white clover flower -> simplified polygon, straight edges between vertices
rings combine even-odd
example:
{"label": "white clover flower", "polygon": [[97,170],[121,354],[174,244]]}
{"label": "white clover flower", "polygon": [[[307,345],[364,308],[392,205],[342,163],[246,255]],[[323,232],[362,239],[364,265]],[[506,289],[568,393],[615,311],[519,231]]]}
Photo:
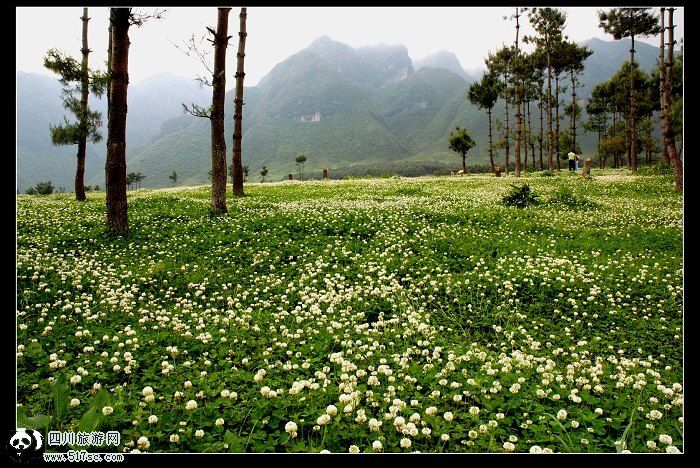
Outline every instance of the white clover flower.
{"label": "white clover flower", "polygon": [[186,404],[186,409],[190,411],[191,411],[197,408],[197,402],[194,400],[188,400]]}
{"label": "white clover flower", "polygon": [[114,410],[113,407],[109,406],[106,406],[102,408],[102,412],[104,415],[108,415],[112,414]]}
{"label": "white clover flower", "polygon": [[670,445],[666,447],[666,453],[680,453],[680,450],[676,447],[672,445]]}
{"label": "white clover flower", "polygon": [[571,427],[574,428],[578,428],[579,426],[579,422],[575,420],[572,420],[571,423]]}
{"label": "white clover flower", "polygon": [[535,445],[531,447],[529,451],[531,453],[543,453],[542,447]]}
{"label": "white clover flower", "polygon": [[158,420],[157,416],[153,415],[151,415],[150,417],[149,415],[148,422],[150,424],[154,424],[158,422]]}
{"label": "white clover flower", "polygon": [[596,408],[594,411],[596,414],[601,415],[603,414],[603,412],[602,408]]}
{"label": "white clover flower", "polygon": [[360,451],[359,447],[358,447],[355,445],[351,445],[349,448],[349,453],[359,453]]}
{"label": "white clover flower", "polygon": [[145,396],[153,395],[154,392],[152,388],[153,387],[147,386],[142,390],[142,394]]}
{"label": "white clover flower", "polygon": [[478,415],[480,411],[480,409],[476,406],[471,406],[469,409],[469,413],[472,415]]}
{"label": "white clover flower", "polygon": [[372,447],[375,452],[380,452],[382,449],[382,444],[379,440],[375,440],[372,444]]}
{"label": "white clover flower", "polygon": [[80,405],[80,400],[76,398],[72,398],[70,402],[70,406],[73,407]]}
{"label": "white clover flower", "polygon": [[338,410],[338,409],[336,406],[332,405],[328,405],[326,409],[326,413],[330,416],[333,416],[337,414]]}
{"label": "white clover flower", "polygon": [[405,420],[402,416],[397,416],[394,420],[394,425],[398,428],[400,429],[401,428],[404,426],[406,421]]}
{"label": "white clover flower", "polygon": [[169,441],[175,443],[179,442],[180,438],[179,435],[175,434],[172,434],[169,439]]}
{"label": "white clover flower", "polygon": [[657,448],[657,445],[655,441],[653,440],[648,440],[647,443],[647,447],[653,449]]}
{"label": "white clover flower", "polygon": [[223,426],[225,422],[223,418],[218,418],[217,420],[216,418],[215,425],[218,426]]}
{"label": "white clover flower", "polygon": [[297,435],[298,426],[295,422],[289,421],[285,426],[285,431],[290,434],[291,437],[296,437]]}
{"label": "white clover flower", "polygon": [[504,447],[505,451],[510,452],[514,451],[515,447],[516,446],[512,443],[510,442],[505,442],[503,445],[503,449]]}
{"label": "white clover flower", "polygon": [[450,438],[449,434],[445,433],[442,433],[440,437],[442,441],[446,441],[450,440]]}
{"label": "white clover flower", "polygon": [[447,422],[451,422],[453,419],[453,413],[448,411],[444,413],[443,417]]}
{"label": "white clover flower", "polygon": [[437,411],[437,407],[433,406],[430,406],[425,410],[426,414],[432,416],[436,414],[438,410]]}
{"label": "white clover flower", "polygon": [[80,375],[75,375],[70,378],[70,382],[71,384],[75,384],[80,383],[82,379]]}
{"label": "white clover flower", "polygon": [[378,432],[381,425],[381,422],[374,418],[372,418],[368,421],[368,425],[371,431],[376,432]]}
{"label": "white clover flower", "polygon": [[328,414],[324,414],[320,416],[319,416],[316,421],[319,426],[321,426],[327,423],[331,420],[331,418]]}
{"label": "white clover flower", "polygon": [[410,448],[412,443],[411,444],[411,440],[407,438],[402,438],[400,441],[400,446],[403,448]]}
{"label": "white clover flower", "polygon": [[332,453],[330,451],[326,449],[323,449],[318,453],[323,454],[328,454]]}
{"label": "white clover flower", "polygon": [[137,446],[141,449],[145,450],[149,448],[150,447],[150,443],[149,441],[145,436],[141,436],[137,441]]}
{"label": "white clover flower", "polygon": [[196,437],[200,438],[204,436],[204,431],[201,429],[195,431],[195,437]]}
{"label": "white clover flower", "polygon": [[659,437],[659,441],[664,444],[669,445],[670,445],[673,443],[672,438],[671,436],[665,434],[661,434]]}
{"label": "white clover flower", "polygon": [[231,394],[229,390],[228,390],[225,389],[221,391],[220,395],[222,398],[226,398],[230,397],[230,393]]}
{"label": "white clover flower", "polygon": [[556,416],[558,420],[564,420],[566,419],[568,414],[566,410],[562,409],[560,410],[559,410]]}

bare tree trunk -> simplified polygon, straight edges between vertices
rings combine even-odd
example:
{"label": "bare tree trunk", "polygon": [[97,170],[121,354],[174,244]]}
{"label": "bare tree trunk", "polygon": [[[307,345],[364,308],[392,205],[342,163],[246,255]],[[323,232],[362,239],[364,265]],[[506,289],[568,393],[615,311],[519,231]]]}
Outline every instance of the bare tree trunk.
{"label": "bare tree trunk", "polygon": [[559,140],[560,138],[560,128],[559,105],[559,95],[560,91],[559,86],[559,76],[557,73],[555,76],[555,95],[556,93],[555,106],[556,131],[555,146],[556,152],[557,170],[561,171],[561,160]]}
{"label": "bare tree trunk", "polygon": [[125,234],[129,231],[127,208],[126,183],[126,163],[125,159],[126,141],[127,94],[129,80],[128,73],[128,56],[130,43],[128,33],[130,25],[130,8],[110,8],[110,21],[112,25],[111,58],[111,73],[109,83],[110,95],[107,152],[105,167],[106,175],[106,189],[107,223],[108,230],[120,234]]}
{"label": "bare tree trunk", "polygon": [[509,133],[510,129],[509,124],[509,102],[508,95],[509,97],[508,80],[508,74],[506,71],[505,76],[505,86],[504,90],[505,96],[505,166],[506,174],[510,173],[509,172],[509,164],[510,148]]}
{"label": "bare tree trunk", "polygon": [[466,174],[466,153],[462,153],[462,169],[463,173],[462,175]]}
{"label": "bare tree trunk", "polygon": [[88,56],[90,51],[88,47],[88,8],[83,8],[82,23],[82,40],[81,85],[80,122],[80,138],[78,143],[77,162],[77,166],[75,178],[75,195],[77,201],[85,201],[86,197],[85,193],[84,180],[86,152],[87,139],[88,131],[87,112],[89,89],[88,64]]}
{"label": "bare tree trunk", "polygon": [[576,90],[575,75],[573,69],[571,71],[572,102],[571,128],[572,137],[573,141],[573,149],[572,151],[576,152],[576,94]]}
{"label": "bare tree trunk", "polygon": [[634,34],[631,34],[631,47],[630,51],[631,57],[631,66],[630,91],[631,95],[630,116],[630,136],[631,140],[630,145],[630,154],[629,161],[632,172],[637,172],[637,143],[636,134],[637,113],[636,108],[637,104],[636,102],[637,98],[635,88],[635,84],[636,68],[634,60],[635,49],[634,48]]}
{"label": "bare tree trunk", "polygon": [[247,9],[245,7],[240,10],[239,44],[237,56],[237,70],[235,75],[236,81],[236,96],[234,100],[235,105],[234,122],[233,147],[233,196],[244,196],[243,183],[242,152],[242,117],[243,95],[244,66],[246,31],[246,25]]}
{"label": "bare tree trunk", "polygon": [[226,51],[229,39],[228,32],[228,18],[231,7],[218,8],[218,17],[216,33],[209,29],[214,35],[213,44],[215,48],[214,69],[212,84],[213,91],[211,112],[210,116],[211,128],[212,185],[211,200],[211,211],[215,214],[227,212],[226,197],[227,168],[224,123],[224,110],[226,75]]}
{"label": "bare tree trunk", "polygon": [[534,141],[532,136],[531,113],[530,105],[530,101],[527,102],[528,134],[528,141],[530,148],[531,159],[531,163],[533,170],[535,167],[535,152]]}
{"label": "bare tree trunk", "polygon": [[540,115],[539,144],[539,156],[540,170],[544,170],[543,155],[544,131],[543,120],[544,122],[544,116],[543,109],[544,111],[543,98],[543,94],[541,92],[539,105]]}
{"label": "bare tree trunk", "polygon": [[493,157],[493,150],[492,127],[492,108],[488,108],[487,110],[488,114],[489,130],[489,161],[491,168],[492,172],[495,172]]}
{"label": "bare tree trunk", "polygon": [[675,137],[671,123],[669,114],[670,108],[671,89],[673,76],[673,60],[674,62],[673,48],[675,43],[674,38],[673,12],[676,8],[668,8],[669,18],[668,23],[669,37],[666,64],[666,80],[663,95],[663,130],[664,144],[668,150],[668,154],[674,173],[675,188],[678,192],[683,190],[683,165],[675,145]]}
{"label": "bare tree trunk", "polygon": [[[548,109],[547,114],[548,138],[548,151],[547,158],[548,170],[553,170],[554,137],[552,122],[552,93],[551,80],[552,76],[551,69],[551,62],[550,51],[547,50],[547,104]],[[546,44],[547,48],[549,48],[549,44]]]}
{"label": "bare tree trunk", "polygon": [[515,157],[515,177],[519,179],[521,171],[521,157],[520,157],[522,138],[522,122],[520,86],[518,62],[519,58],[519,20],[518,9],[516,6],[516,13],[515,17],[516,21],[515,60],[515,78],[514,82],[515,90],[516,114],[516,134]]}
{"label": "bare tree trunk", "polygon": [[[665,45],[664,39],[665,35],[665,7],[660,7],[660,36],[659,59],[659,88],[660,93],[661,109],[663,109],[664,103],[663,92],[666,78],[665,75],[665,59],[664,55],[665,49],[664,45]],[[666,165],[670,163],[666,144],[661,144],[661,163]],[[661,118],[663,128],[663,112]]]}

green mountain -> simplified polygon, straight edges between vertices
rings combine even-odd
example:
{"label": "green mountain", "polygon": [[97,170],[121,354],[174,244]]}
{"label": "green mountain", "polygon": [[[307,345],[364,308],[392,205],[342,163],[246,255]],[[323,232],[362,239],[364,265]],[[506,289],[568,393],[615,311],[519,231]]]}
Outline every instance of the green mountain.
{"label": "green mountain", "polygon": [[[49,126],[62,123],[65,116],[72,120],[62,107],[61,95],[62,87],[56,77],[32,73],[16,72],[17,101],[17,188],[22,191],[42,180],[51,180],[56,188],[63,187],[69,191],[73,189],[75,170],[75,157],[77,146],[53,146],[50,140]],[[127,124],[127,157],[131,156],[161,131],[161,124],[166,126],[165,132],[172,124],[168,120],[182,114],[181,101],[205,104],[210,101],[211,92],[208,88],[201,89],[192,79],[176,76],[166,73],[129,86]],[[102,140],[99,144],[88,143],[86,159],[86,170],[85,179],[87,184],[104,186],[104,165],[106,153],[107,122],[106,113],[107,109],[106,98],[101,99],[90,95],[90,107],[103,113]]]}
{"label": "green mountain", "polygon": [[440,50],[421,59],[414,61],[413,65],[416,71],[420,70],[422,67],[441,68],[451,71],[470,83],[477,79],[463,69],[458,59],[454,53],[446,50]]}
{"label": "green mountain", "polygon": [[[466,98],[468,83],[459,71],[463,69],[450,53],[440,52],[413,64],[405,47],[384,45],[354,49],[324,36],[276,66],[254,87],[245,88],[243,119],[243,163],[251,167],[251,180],[259,180],[259,168],[265,164],[269,169],[268,180],[279,180],[296,171],[294,156],[299,153],[307,153],[306,173],[317,177],[325,166],[336,173],[353,165],[446,163],[459,165],[459,157],[448,149],[447,138],[456,125],[466,127],[477,144],[467,155],[469,165],[487,163],[488,123],[486,112],[470,104]],[[145,173],[144,186],[168,186],[168,174],[175,170],[181,184],[206,184],[210,163],[210,126],[208,120],[182,114],[179,107],[187,90],[159,85],[155,78],[145,97],[129,106],[129,119],[140,119],[141,123],[135,125],[145,136],[129,133],[127,170]],[[64,174],[65,188],[72,187],[74,150],[58,149],[34,141],[45,134],[48,140],[48,123],[60,120],[60,104],[52,115],[41,116],[42,121],[19,120],[18,137],[18,178],[35,170],[42,176],[28,181],[33,184],[42,179],[60,180],[58,173]],[[596,83],[610,78],[628,56],[629,42],[592,39],[588,44],[594,51],[581,78],[584,85],[581,97]],[[101,184],[103,159],[96,148],[94,156],[88,156],[88,183]],[[651,69],[659,49],[639,42],[637,57],[642,68]],[[225,105],[228,154],[231,161],[233,94],[228,92]],[[65,162],[51,167],[39,157],[49,150],[65,152]],[[594,153],[596,135],[582,134],[579,138],[584,155]],[[503,103],[499,101],[493,112],[494,122],[504,119]],[[533,127],[539,127],[539,114],[533,104]],[[496,150],[496,160],[502,161],[504,150]],[[41,108],[41,95],[37,95],[38,102],[33,115]],[[562,117],[561,129],[568,127],[568,119]],[[18,109],[30,109],[19,100]],[[130,91],[130,96],[137,96],[136,85]],[[568,94],[562,93],[561,100],[568,103]]]}

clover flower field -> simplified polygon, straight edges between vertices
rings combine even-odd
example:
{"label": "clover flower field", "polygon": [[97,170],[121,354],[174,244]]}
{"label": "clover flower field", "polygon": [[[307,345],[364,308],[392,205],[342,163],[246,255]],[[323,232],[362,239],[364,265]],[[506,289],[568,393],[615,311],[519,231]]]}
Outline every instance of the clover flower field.
{"label": "clover flower field", "polygon": [[[130,234],[122,239],[105,235],[104,193],[89,193],[87,203],[74,202],[71,195],[17,196],[17,326],[18,424],[43,430],[119,430],[123,436],[118,451],[131,452],[659,452],[683,452],[683,200],[667,175],[632,176],[619,171],[595,171],[592,181],[565,173],[549,178],[527,173],[523,178],[544,203],[524,210],[500,204],[515,179],[484,176],[247,184],[245,199],[229,199],[229,215],[209,216],[209,187],[129,191]],[[551,201],[562,186],[590,203],[573,207]]]}

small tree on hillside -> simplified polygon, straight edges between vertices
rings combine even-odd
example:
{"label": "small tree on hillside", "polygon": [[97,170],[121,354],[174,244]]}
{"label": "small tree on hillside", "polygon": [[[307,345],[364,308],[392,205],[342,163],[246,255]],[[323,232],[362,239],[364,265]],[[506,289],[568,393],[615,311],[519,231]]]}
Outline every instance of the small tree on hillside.
{"label": "small tree on hillside", "polygon": [[303,181],[303,179],[304,165],[308,158],[305,154],[298,154],[295,158],[295,162],[296,162],[299,175],[301,180]]}
{"label": "small tree on hillside", "polygon": [[466,172],[466,153],[475,146],[475,143],[469,135],[466,130],[457,126],[455,131],[451,132],[449,139],[449,148],[462,156],[462,169],[465,174]]}
{"label": "small tree on hillside", "polygon": [[268,169],[263,165],[260,171],[261,177],[262,175],[261,183],[264,183],[265,181],[265,177],[266,177],[268,173]]}
{"label": "small tree on hillside", "polygon": [[169,178],[172,182],[174,187],[176,185],[177,181],[177,175],[176,171],[174,171],[169,175]]}

